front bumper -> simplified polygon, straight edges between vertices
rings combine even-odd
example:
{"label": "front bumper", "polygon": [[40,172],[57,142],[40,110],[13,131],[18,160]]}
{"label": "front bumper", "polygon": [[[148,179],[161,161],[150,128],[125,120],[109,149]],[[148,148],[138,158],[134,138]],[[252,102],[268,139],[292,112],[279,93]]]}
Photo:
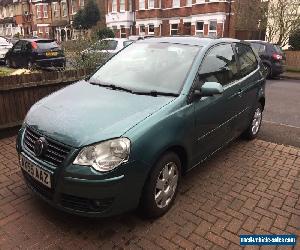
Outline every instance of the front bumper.
{"label": "front bumper", "polygon": [[[132,161],[117,168],[110,173],[104,174],[100,174],[89,168],[65,163],[60,166],[55,168],[41,161],[28,151],[22,143],[23,133],[21,129],[17,141],[17,151],[36,165],[52,174],[52,188],[47,187],[30,176],[29,174],[22,170],[23,175],[27,185],[38,196],[53,206],[66,212],[83,216],[96,217],[107,217],[123,213],[134,209],[138,206],[144,183],[146,179],[148,166],[142,162]],[[70,162],[69,159],[74,159],[74,152],[70,154],[73,155],[65,161]]]}

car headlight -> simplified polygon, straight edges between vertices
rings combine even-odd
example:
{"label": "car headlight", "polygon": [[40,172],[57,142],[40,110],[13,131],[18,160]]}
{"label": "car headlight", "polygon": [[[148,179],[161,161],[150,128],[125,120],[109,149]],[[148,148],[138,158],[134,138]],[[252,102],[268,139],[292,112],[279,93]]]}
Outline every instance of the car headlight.
{"label": "car headlight", "polygon": [[111,170],[115,168],[128,160],[130,151],[130,140],[127,138],[117,138],[119,139],[114,139],[106,141],[101,143],[86,147],[81,150],[76,158],[73,163],[78,165],[91,166],[96,170],[102,172],[106,172]]}

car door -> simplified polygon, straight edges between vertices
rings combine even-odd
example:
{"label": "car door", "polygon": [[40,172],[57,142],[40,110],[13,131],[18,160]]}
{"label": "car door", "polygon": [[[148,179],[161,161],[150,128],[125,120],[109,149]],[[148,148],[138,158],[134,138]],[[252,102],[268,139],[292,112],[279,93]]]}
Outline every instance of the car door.
{"label": "car door", "polygon": [[19,67],[20,65],[21,54],[22,42],[23,41],[18,41],[14,46],[12,49],[12,51],[10,57],[11,62],[14,67]]}
{"label": "car door", "polygon": [[239,97],[238,102],[239,107],[241,107],[241,111],[238,116],[234,125],[234,129],[238,135],[242,133],[246,128],[249,124],[252,114],[253,108],[256,104],[258,92],[262,85],[265,80],[263,76],[259,71],[259,66],[257,58],[250,45],[242,43],[236,43],[234,47],[237,55],[239,70],[239,77],[240,93]]}
{"label": "car door", "polygon": [[28,63],[28,62],[30,59],[30,50],[31,46],[29,42],[25,41],[23,41],[21,48],[21,56],[20,63],[22,67],[27,67]]}
{"label": "car door", "polygon": [[238,70],[236,56],[230,43],[220,44],[210,49],[203,60],[199,70],[199,78],[195,80],[197,84],[203,84],[206,82],[217,82],[223,85],[224,90],[223,94],[209,97],[203,97],[193,102],[194,108],[194,118],[195,126],[194,139],[195,143],[194,150],[194,163],[198,162],[210,155],[235,137],[235,133],[232,129],[233,121],[240,111],[238,104],[239,95],[240,91],[240,87],[236,80],[238,76]]}

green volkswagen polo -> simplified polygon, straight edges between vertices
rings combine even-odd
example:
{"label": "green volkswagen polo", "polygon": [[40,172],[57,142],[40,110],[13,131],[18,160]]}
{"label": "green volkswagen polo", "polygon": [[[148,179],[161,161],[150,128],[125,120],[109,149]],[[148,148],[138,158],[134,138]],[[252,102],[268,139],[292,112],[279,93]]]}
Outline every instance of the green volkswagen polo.
{"label": "green volkswagen polo", "polygon": [[30,189],[41,198],[57,208],[79,215],[104,217],[119,214],[139,207],[147,217],[158,217],[167,212],[174,202],[180,181],[182,175],[200,164],[230,142],[241,135],[249,139],[255,138],[259,132],[265,101],[265,76],[259,59],[247,42],[231,39],[215,39],[191,37],[169,37],[165,38],[153,38],[135,42],[119,52],[87,79],[77,82],[46,97],[35,104],[28,113],[17,137],[17,149],[24,178]]}

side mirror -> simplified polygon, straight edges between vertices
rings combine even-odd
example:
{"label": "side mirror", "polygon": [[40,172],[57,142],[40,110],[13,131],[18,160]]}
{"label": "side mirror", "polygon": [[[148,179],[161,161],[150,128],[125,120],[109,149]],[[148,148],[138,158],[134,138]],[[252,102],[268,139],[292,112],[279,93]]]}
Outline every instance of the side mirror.
{"label": "side mirror", "polygon": [[203,97],[217,95],[221,94],[225,91],[224,90],[221,84],[216,82],[207,82],[205,83],[204,83],[200,89],[200,90],[196,88],[194,91],[194,95],[199,97]]}

